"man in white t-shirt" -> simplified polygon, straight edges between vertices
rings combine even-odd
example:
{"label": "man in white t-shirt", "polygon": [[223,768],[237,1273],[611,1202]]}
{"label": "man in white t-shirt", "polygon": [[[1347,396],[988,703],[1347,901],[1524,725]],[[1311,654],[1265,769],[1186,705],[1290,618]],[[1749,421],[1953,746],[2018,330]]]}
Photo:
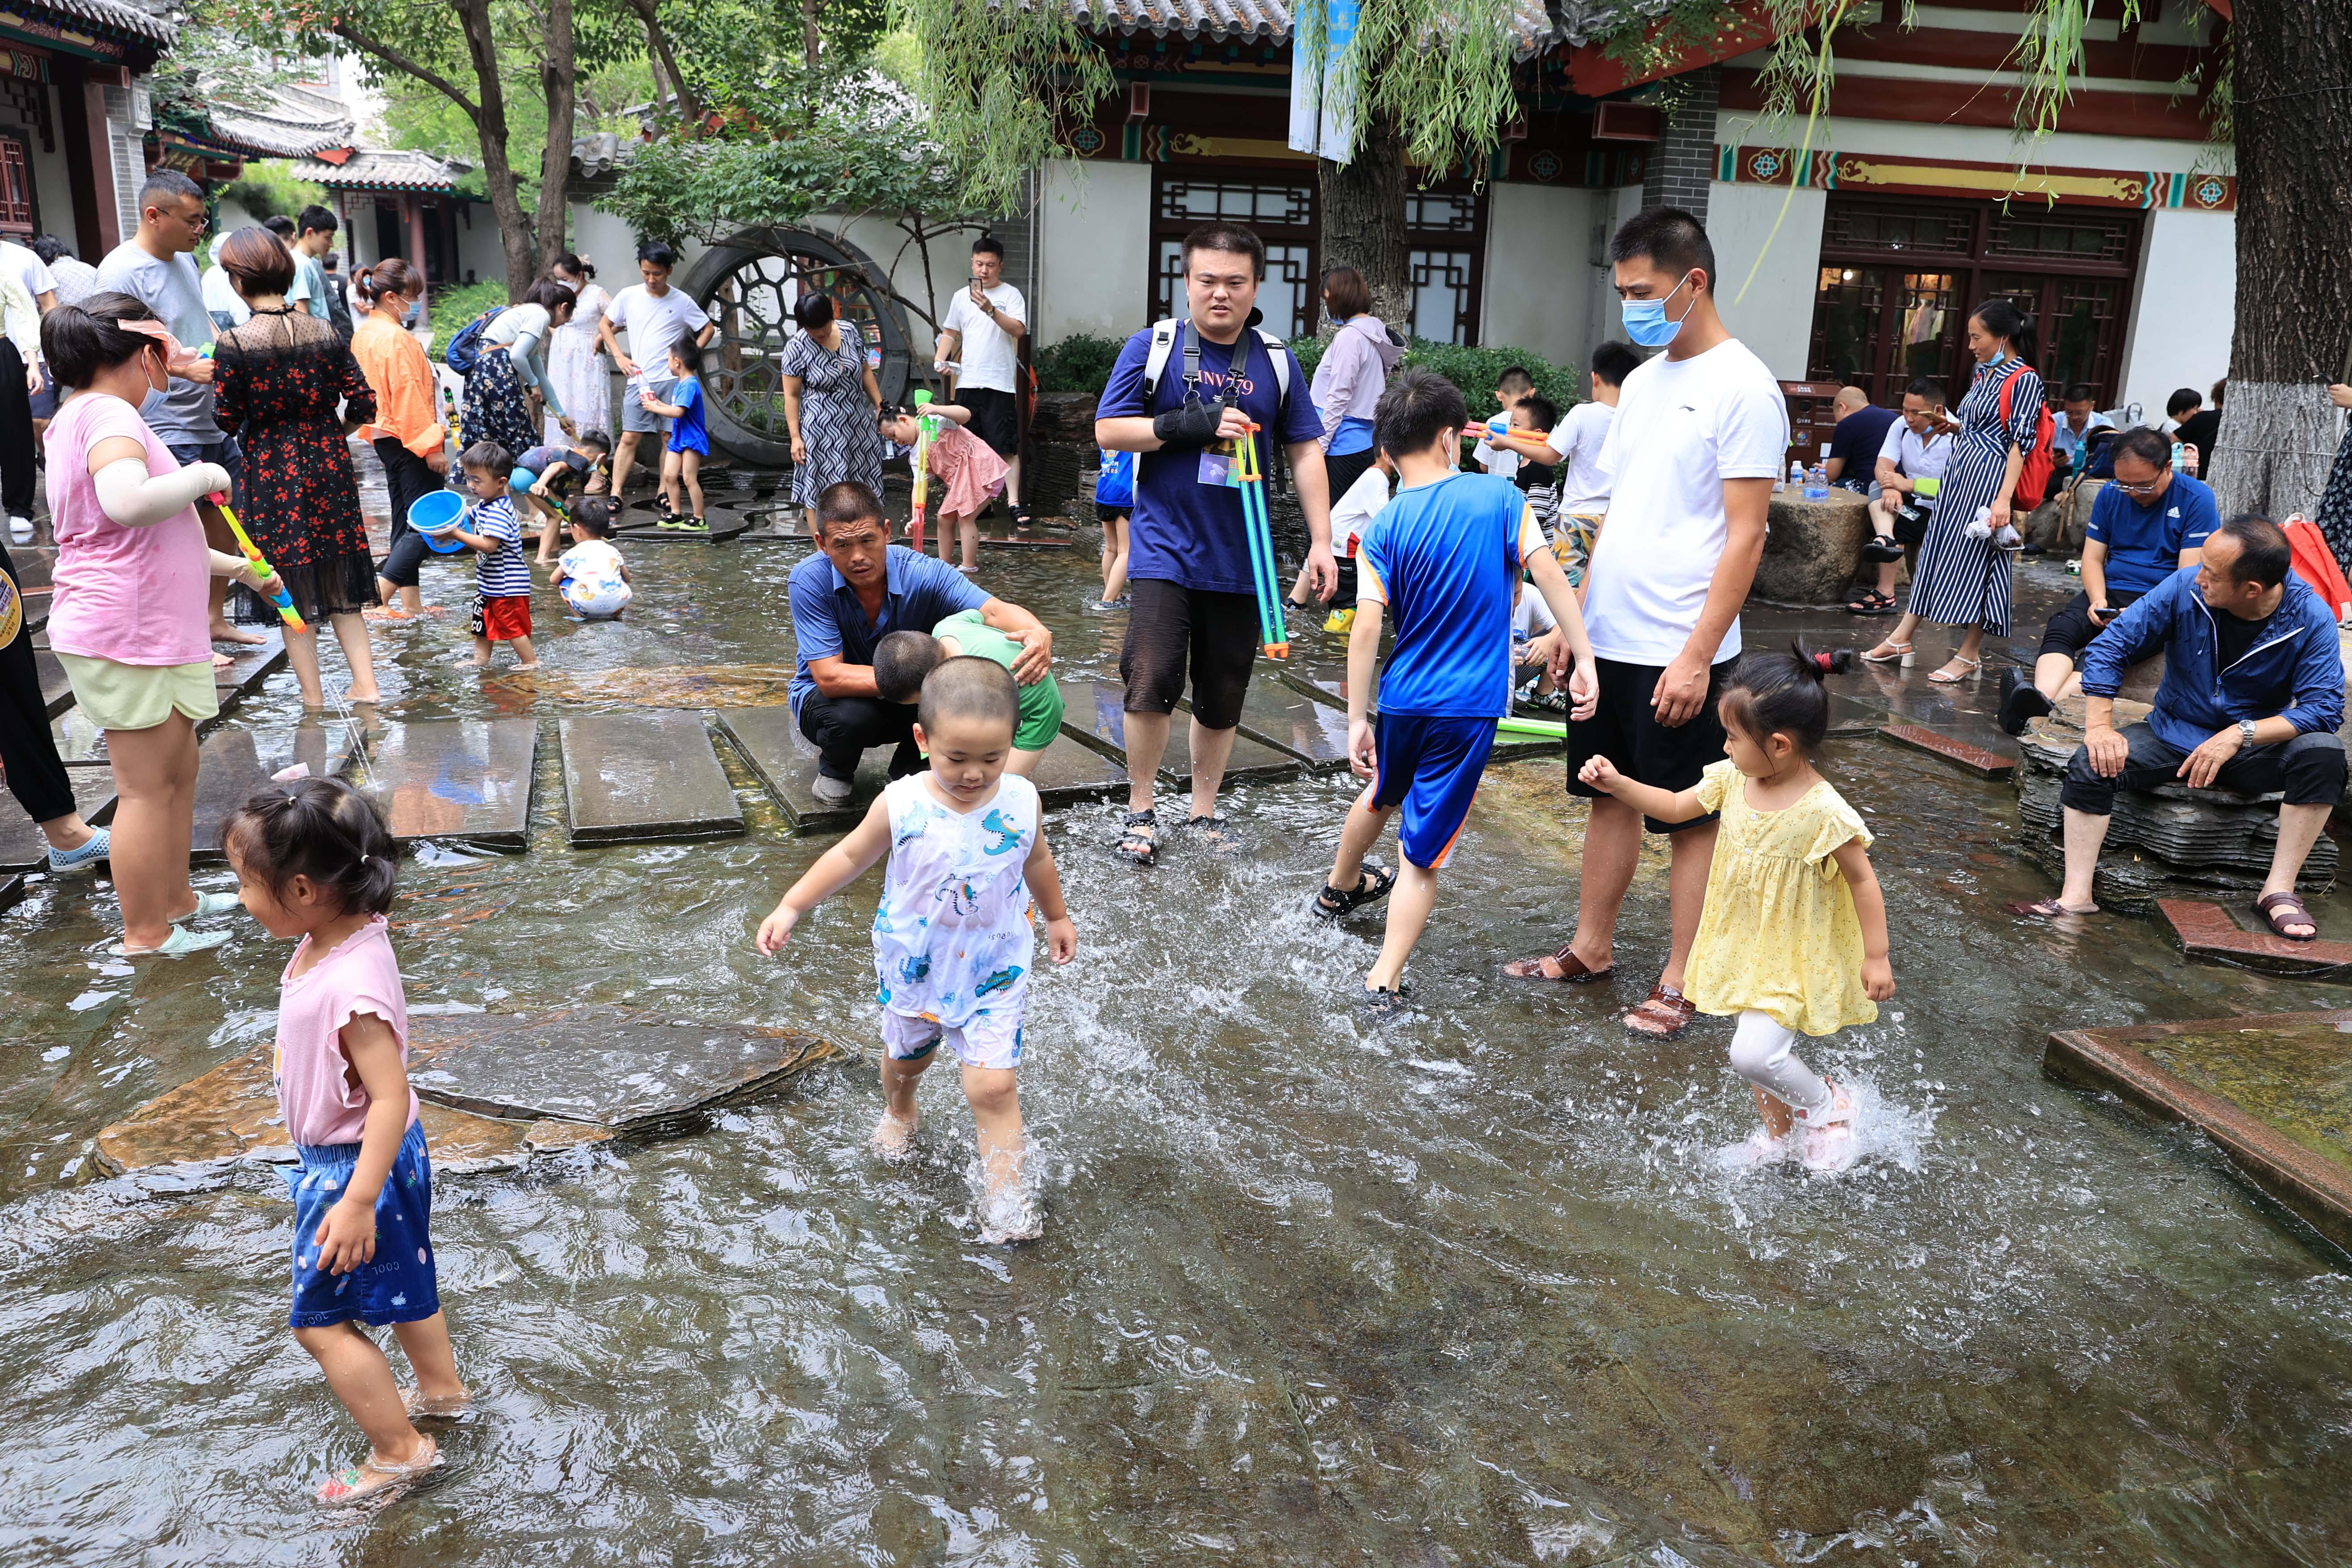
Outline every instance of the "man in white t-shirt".
{"label": "man in white t-shirt", "polygon": [[[1601,980],[1613,971],[1613,928],[1639,856],[1643,816],[1577,778],[1588,759],[1605,755],[1620,773],[1675,793],[1696,785],[1705,768],[1722,758],[1725,735],[1716,707],[1718,684],[1741,649],[1738,616],[1762,551],[1769,495],[1790,441],[1785,399],[1769,368],[1724,328],[1715,305],[1716,258],[1701,224],[1680,208],[1650,207],[1619,228],[1610,248],[1627,335],[1637,345],[1666,350],[1625,376],[1599,463],[1612,484],[1607,516],[1594,545],[1583,610],[1599,666],[1600,707],[1592,718],[1569,725],[1568,791],[1589,799],[1576,935],[1556,952],[1506,966],[1514,977],[1581,983]],[[1717,830],[1711,815],[1683,825],[1649,821],[1650,831],[1671,835],[1672,947],[1663,973],[1644,1002],[1624,1016],[1628,1026],[1662,1038],[1681,1033],[1696,1011],[1682,993],[1684,967],[1697,928]]]}
{"label": "man in white t-shirt", "polygon": [[[647,435],[655,437],[654,467],[658,470],[666,420],[644,406],[643,394],[650,392],[657,402],[670,403],[674,382],[667,372],[671,346],[690,334],[698,346],[707,346],[718,329],[707,313],[686,294],[670,287],[669,279],[678,258],[666,243],[649,242],[640,247],[637,258],[642,283],[625,288],[613,296],[598,326],[598,346],[626,376],[620,410],[622,426],[614,454],[610,494],[620,499],[630,476],[639,441]],[[616,334],[626,331],[632,353],[622,350]]]}
{"label": "man in white t-shirt", "polygon": [[970,283],[951,300],[939,337],[934,369],[946,374],[951,364],[960,363],[950,389],[951,399],[972,412],[968,427],[1008,463],[1004,494],[1016,526],[1027,527],[1031,520],[1022,496],[1018,341],[1026,334],[1026,305],[1018,289],[1002,280],[1003,247],[994,237],[984,234],[973,242]]}

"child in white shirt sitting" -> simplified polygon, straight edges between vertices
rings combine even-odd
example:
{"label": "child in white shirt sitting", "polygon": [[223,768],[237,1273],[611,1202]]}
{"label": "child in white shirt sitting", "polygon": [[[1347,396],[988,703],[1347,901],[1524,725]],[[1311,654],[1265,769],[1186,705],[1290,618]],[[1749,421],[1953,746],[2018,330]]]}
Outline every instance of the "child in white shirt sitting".
{"label": "child in white shirt sitting", "polygon": [[627,566],[610,541],[615,502],[609,496],[590,496],[575,499],[571,507],[572,531],[578,542],[562,553],[550,578],[573,613],[587,620],[621,618],[634,594]]}

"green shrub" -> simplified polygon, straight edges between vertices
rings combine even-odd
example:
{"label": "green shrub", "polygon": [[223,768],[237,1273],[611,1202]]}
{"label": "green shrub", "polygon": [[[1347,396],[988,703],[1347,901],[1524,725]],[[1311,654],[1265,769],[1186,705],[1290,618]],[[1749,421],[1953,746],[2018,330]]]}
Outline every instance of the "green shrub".
{"label": "green shrub", "polygon": [[432,355],[436,360],[443,360],[451,339],[483,310],[504,307],[509,301],[505,283],[493,280],[467,285],[435,285],[428,289],[428,318],[434,335]]}
{"label": "green shrub", "polygon": [[[1453,382],[1464,395],[1473,420],[1482,420],[1496,412],[1493,393],[1502,370],[1515,363],[1528,369],[1537,390],[1563,411],[1586,398],[1588,384],[1582,372],[1556,366],[1531,352],[1507,346],[1490,348],[1468,347],[1417,339],[1411,341],[1399,367],[1432,371]],[[1328,338],[1312,337],[1293,340],[1290,345],[1311,381]]]}
{"label": "green shrub", "polygon": [[1032,363],[1041,393],[1101,393],[1123,345],[1124,341],[1089,333],[1076,333],[1064,338],[1036,353]]}
{"label": "green shrub", "polygon": [[241,177],[220,188],[219,197],[242,206],[257,224],[273,216],[296,217],[305,205],[329,205],[328,193],[323,186],[298,178],[285,161],[259,161],[247,163]]}

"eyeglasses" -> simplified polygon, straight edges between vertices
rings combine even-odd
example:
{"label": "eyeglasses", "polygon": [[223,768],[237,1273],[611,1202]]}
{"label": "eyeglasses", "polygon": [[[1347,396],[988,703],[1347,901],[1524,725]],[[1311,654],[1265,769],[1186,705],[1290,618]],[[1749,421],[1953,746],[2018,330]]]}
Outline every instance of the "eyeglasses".
{"label": "eyeglasses", "polygon": [[2135,485],[2119,479],[2113,481],[2118,489],[2129,495],[2144,495],[2156,493],[2162,482],[2161,478]]}

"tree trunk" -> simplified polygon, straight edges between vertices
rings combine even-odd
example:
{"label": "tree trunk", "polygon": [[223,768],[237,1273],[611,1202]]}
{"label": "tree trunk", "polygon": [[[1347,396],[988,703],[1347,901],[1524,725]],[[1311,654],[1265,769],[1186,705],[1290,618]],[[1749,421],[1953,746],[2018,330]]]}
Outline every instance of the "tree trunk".
{"label": "tree trunk", "polygon": [[509,131],[489,0],[458,0],[457,5],[480,97],[477,122],[487,194],[499,225],[509,301],[519,300],[536,274],[536,248],[533,221],[520,203],[518,179],[508,155]]}
{"label": "tree trunk", "polygon": [[1371,290],[1373,313],[1402,334],[1411,334],[1412,294],[1404,219],[1408,176],[1402,133],[1392,119],[1379,116],[1366,126],[1362,144],[1349,163],[1318,161],[1321,204],[1322,267],[1351,265],[1362,272]]}
{"label": "tree trunk", "polygon": [[689,126],[697,126],[702,118],[702,107],[679,69],[671,47],[658,18],[657,0],[629,0],[632,10],[639,18],[646,37],[654,82],[656,101],[658,106],[667,81],[668,90],[675,94],[681,121]]}
{"label": "tree trunk", "polygon": [[549,0],[547,52],[540,68],[549,114],[540,186],[537,276],[546,274],[567,247],[569,207],[568,185],[577,105],[577,70],[572,0]]}
{"label": "tree trunk", "polygon": [[2341,0],[2238,0],[2231,26],[2238,184],[2234,337],[2215,461],[2222,515],[2252,510],[2277,519],[2314,509],[2336,448],[2337,421],[2322,387],[2344,374],[2352,310],[2352,173],[2340,153],[2352,143],[2352,98],[2339,85],[2352,79],[2352,31],[2341,26]]}

